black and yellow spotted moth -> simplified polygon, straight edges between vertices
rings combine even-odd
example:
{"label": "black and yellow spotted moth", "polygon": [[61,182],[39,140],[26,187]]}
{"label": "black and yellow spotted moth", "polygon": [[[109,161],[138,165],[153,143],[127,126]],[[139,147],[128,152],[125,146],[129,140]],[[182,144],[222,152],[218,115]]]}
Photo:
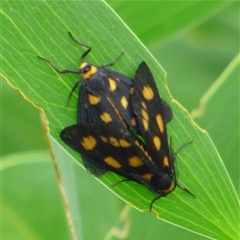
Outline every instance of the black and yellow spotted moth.
{"label": "black and yellow spotted moth", "polygon": [[74,73],[81,74],[81,78],[74,86],[70,94],[69,99],[78,85],[81,84],[79,92],[77,112],[77,124],[67,127],[61,132],[60,136],[63,141],[72,148],[81,154],[85,167],[94,175],[99,176],[107,171],[111,171],[120,175],[126,180],[133,181],[146,186],[151,191],[157,195],[150,204],[150,211],[154,202],[161,197],[165,196],[174,190],[177,184],[182,189],[191,194],[187,189],[178,184],[175,172],[174,163],[176,156],[168,142],[166,125],[172,118],[172,112],[170,106],[163,100],[160,97],[152,75],[146,63],[142,62],[137,69],[134,80],[122,74],[106,69],[107,66],[112,66],[119,58],[113,62],[99,67],[88,63],[84,61],[84,57],[91,51],[90,47],[77,41],[70,34],[71,38],[80,45],[88,49],[82,54],[80,68],[76,70],[60,70],[47,60],[39,57],[46,61],[59,73]]}

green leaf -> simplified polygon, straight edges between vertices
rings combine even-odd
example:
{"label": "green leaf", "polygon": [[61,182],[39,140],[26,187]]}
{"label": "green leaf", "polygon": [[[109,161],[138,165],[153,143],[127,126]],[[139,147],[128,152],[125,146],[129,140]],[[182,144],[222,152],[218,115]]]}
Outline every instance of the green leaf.
{"label": "green leaf", "polygon": [[21,240],[32,239],[36,240],[49,239],[70,239],[66,221],[64,221],[64,210],[61,197],[59,191],[53,166],[51,162],[49,151],[29,151],[5,156],[1,160],[1,191],[2,221],[1,232],[4,239],[17,239]]}
{"label": "green leaf", "polygon": [[[59,132],[65,127],[75,123],[77,94],[74,94],[69,107],[65,107],[70,90],[77,79],[76,76],[58,74],[45,63],[38,59],[37,54],[48,59],[60,68],[71,69],[77,69],[79,58],[84,50],[78,47],[69,37],[66,31],[71,31],[76,38],[94,48],[86,60],[97,65],[101,65],[114,59],[123,51],[124,55],[120,61],[113,68],[132,77],[138,65],[143,59],[147,62],[155,78],[162,97],[171,105],[174,113],[174,119],[168,125],[168,133],[173,139],[175,149],[192,139],[194,144],[188,146],[178,154],[177,167],[179,174],[179,182],[196,195],[196,199],[177,188],[172,194],[154,203],[154,209],[161,219],[211,238],[224,239],[237,239],[239,222],[238,216],[239,204],[235,191],[220,157],[207,133],[198,128],[191,119],[186,111],[175,101],[171,97],[165,85],[166,73],[141,43],[106,4],[100,1],[66,2],[36,2],[32,3],[18,2],[3,2],[1,11],[3,31],[2,36],[2,78],[6,80],[24,96],[30,102],[43,110],[49,123],[49,128],[51,136],[74,157],[81,164],[80,156],[63,144],[59,138]],[[154,195],[144,187],[130,182],[119,184],[113,188],[111,185],[117,182],[122,178],[111,173],[107,173],[99,180],[126,202],[130,202],[134,207],[142,211],[147,210]],[[68,193],[69,204],[75,206],[74,200],[70,197],[72,193]]]}
{"label": "green leaf", "polygon": [[218,0],[214,1],[109,1],[110,6],[111,6],[118,12],[120,16],[125,22],[129,22],[129,26],[132,30],[137,32],[137,34],[142,41],[147,44],[158,44],[168,38],[172,37],[173,34],[177,34],[181,32],[181,31],[185,31],[201,22],[210,16],[211,16],[217,12],[222,8],[227,6],[230,3],[222,1],[216,1]]}
{"label": "green leaf", "polygon": [[[212,85],[202,98],[201,98],[199,107],[197,109],[193,110],[191,115],[195,118],[197,123],[202,126],[205,126],[205,130],[206,129],[216,145],[219,149],[219,152],[230,175],[233,180],[236,189],[239,189],[239,168],[236,168],[236,164],[238,164],[239,156],[239,131],[236,131],[236,126],[238,126],[239,120],[238,111],[239,113],[239,72],[240,64],[239,60],[240,58],[239,53],[230,63],[227,67],[219,77]],[[224,137],[219,137],[219,129],[225,129],[224,133]],[[226,143],[229,143],[227,148]],[[214,111],[214,115],[212,114]]]}

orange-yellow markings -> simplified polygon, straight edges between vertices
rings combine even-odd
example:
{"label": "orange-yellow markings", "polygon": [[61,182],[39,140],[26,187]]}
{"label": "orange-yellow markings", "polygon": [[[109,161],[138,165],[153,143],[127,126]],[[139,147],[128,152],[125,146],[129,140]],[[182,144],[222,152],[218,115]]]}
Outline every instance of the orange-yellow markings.
{"label": "orange-yellow markings", "polygon": [[141,102],[142,107],[146,110],[147,108],[145,102]]}
{"label": "orange-yellow markings", "polygon": [[100,136],[101,140],[104,142],[108,143],[108,141],[107,137],[103,136]]}
{"label": "orange-yellow markings", "polygon": [[137,146],[142,150],[148,159],[148,160],[152,162],[152,160],[151,156],[149,156],[148,152],[144,149],[141,143],[137,140],[134,141]]}
{"label": "orange-yellow markings", "polygon": [[163,163],[163,167],[169,167],[169,160],[167,156],[164,156]]}
{"label": "orange-yellow markings", "polygon": [[148,122],[144,119],[143,120],[143,124],[145,132],[147,129],[148,131]]}
{"label": "orange-yellow markings", "polygon": [[97,143],[96,139],[92,136],[91,135],[87,137],[84,137],[80,142],[80,144],[87,150],[91,150],[95,148],[93,147],[95,147]]}
{"label": "orange-yellow markings", "polygon": [[121,168],[122,165],[114,158],[110,156],[109,156],[105,158],[104,159],[104,163],[105,161],[108,165],[113,167],[114,168],[118,168],[116,169]]}
{"label": "orange-yellow markings", "polygon": [[134,157],[130,157],[128,160],[130,166],[134,167],[138,167],[143,165],[143,164],[142,160],[138,157],[136,156],[132,156]]}
{"label": "orange-yellow markings", "polygon": [[109,85],[109,90],[113,92],[114,91],[115,91],[117,86],[115,81],[113,79],[109,78],[108,77]]}
{"label": "orange-yellow markings", "polygon": [[131,119],[131,124],[134,126],[136,126],[136,119],[134,118]]}
{"label": "orange-yellow markings", "polygon": [[142,178],[148,182],[151,182],[151,180],[153,176],[153,174],[149,173],[142,175]]}
{"label": "orange-yellow markings", "polygon": [[109,141],[108,141],[106,137],[101,136],[101,138],[104,142],[111,142],[109,143],[115,147],[130,147],[131,145],[132,144],[123,139],[118,139],[114,137],[109,137]]}
{"label": "orange-yellow markings", "polygon": [[153,139],[153,143],[157,151],[159,151],[161,147],[161,141],[159,137],[158,136],[154,136]]}
{"label": "orange-yellow markings", "polygon": [[147,129],[148,131],[148,122],[149,118],[148,114],[145,110],[141,109],[141,113],[143,118],[142,119],[143,124],[145,132]]}
{"label": "orange-yellow markings", "polygon": [[139,140],[135,140],[134,142],[142,151],[146,156],[150,162],[151,160],[152,162],[152,159],[150,155],[148,153],[144,148],[142,144]]}
{"label": "orange-yellow markings", "polygon": [[142,90],[143,95],[145,99],[150,100],[152,100],[154,96],[154,94],[152,88],[148,85],[146,86],[144,86],[144,88]]}
{"label": "orange-yellow markings", "polygon": [[162,134],[164,131],[164,126],[162,117],[159,113],[157,116],[156,114],[156,121],[159,129]]}
{"label": "orange-yellow markings", "polygon": [[133,95],[134,88],[132,87],[131,86],[129,90],[131,95],[132,93]]}
{"label": "orange-yellow markings", "polygon": [[145,151],[141,143],[137,140],[134,141],[137,146],[144,152],[145,152]]}
{"label": "orange-yellow markings", "polygon": [[117,139],[113,137],[109,137],[109,140],[110,144],[116,147],[120,147],[120,145]]}
{"label": "orange-yellow markings", "polygon": [[140,145],[138,140],[136,140],[134,141],[137,146],[140,147],[142,145]]}
{"label": "orange-yellow markings", "polygon": [[170,186],[168,186],[170,187],[166,189],[162,189],[162,192],[167,193],[173,190],[174,188],[174,182],[172,182]]}
{"label": "orange-yellow markings", "polygon": [[[90,67],[88,71],[84,73],[83,72],[83,77],[84,79],[88,79],[89,78],[97,72],[97,67],[90,65]],[[81,69],[85,67],[87,64],[86,62],[83,62],[80,67]]]}
{"label": "orange-yellow markings", "polygon": [[108,123],[112,121],[112,119],[110,115],[108,114],[110,113],[104,112],[100,115],[100,119],[101,118],[103,122]]}
{"label": "orange-yellow markings", "polygon": [[144,119],[146,119],[148,122],[149,118],[148,113],[143,109],[141,109],[141,113]]}
{"label": "orange-yellow markings", "polygon": [[[120,119],[123,120],[123,119],[117,108],[115,106],[109,97],[107,97],[107,99],[113,108]],[[124,120],[123,123],[125,126]]]}
{"label": "orange-yellow markings", "polygon": [[95,105],[99,103],[100,102],[100,98],[90,94],[88,94],[88,97],[90,104]]}
{"label": "orange-yellow markings", "polygon": [[119,139],[120,146],[123,147],[130,147],[131,145],[132,144],[123,139]]}
{"label": "orange-yellow markings", "polygon": [[148,160],[152,162],[152,159],[149,155],[147,151],[144,151],[145,155],[147,156]]}
{"label": "orange-yellow markings", "polygon": [[123,106],[124,109],[126,109],[128,105],[128,102],[125,96],[123,96],[120,101],[122,106]]}
{"label": "orange-yellow markings", "polygon": [[85,67],[87,64],[86,62],[82,62],[80,66],[81,69]]}

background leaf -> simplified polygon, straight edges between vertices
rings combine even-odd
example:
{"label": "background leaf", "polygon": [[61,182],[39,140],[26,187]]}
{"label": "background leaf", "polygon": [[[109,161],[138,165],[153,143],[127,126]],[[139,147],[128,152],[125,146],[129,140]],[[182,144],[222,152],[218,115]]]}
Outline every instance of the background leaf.
{"label": "background leaf", "polygon": [[[139,62],[143,59],[147,61],[153,73],[163,98],[172,105],[174,113],[174,120],[168,125],[169,135],[173,137],[175,148],[192,138],[194,143],[179,154],[177,162],[180,182],[191,190],[197,197],[197,201],[178,189],[169,196],[158,201],[155,206],[161,218],[210,237],[221,239],[236,239],[238,200],[219,157],[207,135],[198,130],[192,123],[188,116],[175,101],[171,102],[171,98],[165,89],[164,80],[165,73],[139,42],[103,2],[54,2],[35,2],[33,6],[30,2],[3,2],[1,11],[3,31],[2,42],[2,77],[12,83],[24,96],[43,108],[48,120],[51,135],[59,142],[58,134],[62,128],[75,122],[76,93],[71,101],[69,108],[65,108],[67,97],[76,77],[71,75],[61,76],[53,71],[50,67],[37,59],[36,55],[44,56],[60,67],[69,69],[78,67],[77,63],[82,50],[71,41],[67,34],[68,29],[80,40],[93,46],[93,51],[88,57],[89,62],[100,65],[116,58],[122,50],[126,55],[114,66],[114,70],[120,71],[132,77]],[[196,3],[195,9],[204,9],[195,14],[186,15],[188,9],[194,9],[194,4],[186,5],[180,5],[171,12],[171,5],[152,5],[152,15],[158,16],[160,8],[165,15],[166,19],[172,19],[171,27],[164,25],[169,21],[150,21],[146,29],[164,28],[169,29],[159,38],[166,41],[157,41],[153,34],[144,34],[148,37],[153,39],[149,47],[156,55],[161,54],[159,60],[169,74],[169,85],[174,97],[180,100],[191,110],[196,107],[199,99],[212,84],[201,79],[210,79],[215,80],[234,57],[239,49],[235,46],[237,41],[236,26],[234,19],[236,15],[236,3],[228,4],[217,1],[207,8],[204,4]],[[111,203],[118,200],[98,184],[94,188],[94,178],[87,174],[78,167],[76,177],[85,176],[79,181],[75,180],[83,185],[76,188],[82,190],[85,185],[87,193],[81,195],[80,211],[83,216],[82,221],[89,222],[90,226],[83,229],[81,235],[90,237],[102,238],[111,226],[117,225],[116,213],[123,204],[119,201],[119,209]],[[22,109],[17,100],[17,112],[11,108],[13,114],[3,120],[6,127],[3,143],[5,154],[19,149],[26,144],[28,139],[41,139],[39,132],[30,136],[31,128],[35,131],[40,125],[35,125],[32,116]],[[148,190],[133,183],[124,183],[109,190],[114,191],[127,201],[129,201],[140,209],[147,209],[153,196]],[[217,44],[211,40],[222,31],[216,19],[220,19],[225,25],[226,33],[220,41],[226,42],[224,50],[218,51],[217,46],[223,46],[221,42]],[[50,238],[50,234],[45,232],[46,224],[42,229],[36,224],[32,226],[32,219],[27,217],[27,225],[32,227],[44,239]],[[9,179],[16,179],[16,167],[11,169],[13,177],[4,178],[4,199],[8,201],[9,196],[6,192],[8,188]],[[110,186],[120,178],[115,175],[108,173],[100,179]],[[129,213],[129,217],[134,223],[139,219],[147,218],[148,214],[138,213],[134,216]],[[155,218],[150,216],[151,221],[146,238],[154,231],[156,237]],[[7,191],[21,193],[25,200],[30,198],[21,191],[23,184],[19,187],[13,183],[14,188]],[[33,144],[31,140],[27,148],[44,148],[43,139],[41,144]],[[18,202],[17,206],[11,203],[10,208],[28,210]],[[136,4],[124,8],[137,13]],[[94,234],[91,227],[95,219],[98,228]],[[159,236],[165,234],[170,237],[165,225]],[[52,227],[51,232],[55,234],[59,222],[54,221],[56,228]],[[226,105],[233,107],[233,113],[238,112],[228,99]],[[211,62],[211,75],[207,74],[206,68]],[[106,222],[95,215],[104,216],[108,213]],[[191,31],[187,31],[203,21],[205,22]],[[138,5],[142,10],[144,14],[145,5]],[[71,152],[79,162],[79,155]],[[21,202],[17,193],[13,198]],[[4,234],[10,234],[6,226]],[[29,172],[21,168],[21,177],[24,172]],[[11,211],[7,207],[6,217]],[[151,9],[145,9],[146,16]],[[237,165],[240,156],[235,157]],[[134,225],[128,236],[134,232]],[[36,217],[35,222],[39,223],[40,219]],[[5,103],[6,113],[9,110]],[[218,126],[215,121],[213,128]],[[52,189],[46,184],[47,190]],[[35,204],[40,205],[36,198]],[[33,173],[39,170],[29,170]],[[43,204],[39,209],[45,209]],[[177,235],[181,230],[175,230]],[[21,239],[27,239],[25,234]],[[61,237],[66,240],[66,234]],[[162,224],[157,220],[156,225]],[[69,203],[74,206],[73,200]],[[14,132],[14,138],[10,133]],[[187,236],[193,235],[187,232]],[[184,13],[179,16],[178,12]],[[206,18],[212,16],[210,20]],[[137,33],[137,29],[132,30]]]}

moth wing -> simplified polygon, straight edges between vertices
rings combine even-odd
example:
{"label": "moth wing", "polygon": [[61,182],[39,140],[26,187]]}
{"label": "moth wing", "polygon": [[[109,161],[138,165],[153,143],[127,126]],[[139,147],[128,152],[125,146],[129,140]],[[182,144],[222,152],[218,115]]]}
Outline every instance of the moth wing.
{"label": "moth wing", "polygon": [[171,158],[169,149],[168,144],[168,140],[166,126],[166,119],[164,109],[169,104],[163,104],[164,101],[161,99],[159,93],[152,75],[146,63],[142,62],[139,66],[137,70],[135,75],[134,90],[132,100],[132,104],[135,115],[140,129],[140,133],[146,143],[146,147],[147,151],[157,166],[170,174],[172,168],[171,164]]}

